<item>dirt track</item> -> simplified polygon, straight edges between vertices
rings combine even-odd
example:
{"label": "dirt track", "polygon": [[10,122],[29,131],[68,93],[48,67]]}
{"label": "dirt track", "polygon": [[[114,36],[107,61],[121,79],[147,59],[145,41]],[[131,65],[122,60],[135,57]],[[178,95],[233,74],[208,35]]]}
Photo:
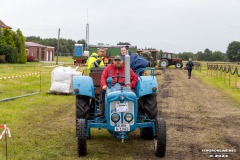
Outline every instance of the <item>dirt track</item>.
{"label": "dirt track", "polygon": [[[218,159],[216,158],[209,158],[210,154],[206,154],[202,153],[202,149],[236,149],[236,153],[228,154],[228,158],[218,158],[221,159],[233,159],[240,160],[240,108],[239,104],[235,104],[227,97],[222,93],[200,81],[200,80],[194,77],[191,80],[187,79],[187,74],[184,70],[170,69],[166,69],[165,74],[157,75],[161,91],[158,97],[158,101],[162,116],[165,118],[167,126],[167,150],[165,159],[193,159],[191,160],[200,159]],[[153,157],[143,157],[147,159],[156,159]],[[227,155],[222,153],[219,155]],[[160,73],[162,71],[156,71]],[[213,153],[216,154],[220,153]]]}

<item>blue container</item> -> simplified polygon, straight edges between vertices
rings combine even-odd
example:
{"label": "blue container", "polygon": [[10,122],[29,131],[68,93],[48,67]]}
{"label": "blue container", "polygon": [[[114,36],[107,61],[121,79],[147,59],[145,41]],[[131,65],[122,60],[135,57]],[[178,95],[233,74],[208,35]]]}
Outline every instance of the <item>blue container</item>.
{"label": "blue container", "polygon": [[75,57],[79,57],[83,55],[83,44],[75,44],[74,51],[74,55]]}

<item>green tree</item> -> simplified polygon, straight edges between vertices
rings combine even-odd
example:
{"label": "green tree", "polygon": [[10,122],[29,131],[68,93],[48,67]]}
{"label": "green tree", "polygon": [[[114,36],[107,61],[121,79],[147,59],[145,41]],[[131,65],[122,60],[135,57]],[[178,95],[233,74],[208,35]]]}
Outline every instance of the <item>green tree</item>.
{"label": "green tree", "polygon": [[14,36],[15,44],[18,54],[18,62],[21,63],[26,63],[27,59],[26,53],[25,40],[25,39],[20,29],[17,29],[16,33],[14,33]]}
{"label": "green tree", "polygon": [[2,28],[0,26],[0,44],[2,44],[3,33],[2,32]]}
{"label": "green tree", "polygon": [[235,41],[231,42],[228,46],[226,54],[227,52],[227,58],[231,61],[240,61],[240,42],[238,41]]}
{"label": "green tree", "polygon": [[11,45],[9,46],[16,47],[14,42],[13,33],[14,35],[13,31],[8,28],[7,28],[3,29],[3,31],[2,44]]}

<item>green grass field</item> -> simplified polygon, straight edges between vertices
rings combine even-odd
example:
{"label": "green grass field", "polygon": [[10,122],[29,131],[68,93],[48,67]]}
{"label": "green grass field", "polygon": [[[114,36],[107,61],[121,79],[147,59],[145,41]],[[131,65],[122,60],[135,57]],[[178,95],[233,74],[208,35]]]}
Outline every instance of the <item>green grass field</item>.
{"label": "green grass field", "polygon": [[[29,73],[36,71],[45,71],[46,73],[42,74],[42,88],[41,86],[42,92],[39,94],[27,97],[20,98],[12,101],[0,102],[0,124],[1,126],[5,121],[11,130],[12,138],[8,138],[8,153],[9,159],[18,160],[33,160],[52,159],[67,160],[78,159],[77,152],[77,145],[75,137],[75,96],[71,95],[58,95],[46,94],[50,87],[51,81],[51,72],[54,67],[41,66],[40,63],[28,63],[23,65],[17,64],[0,64],[0,77],[4,77],[6,75],[19,75]],[[129,140],[122,144],[111,136],[107,131],[103,130],[91,129],[92,139],[88,143],[88,156],[84,159],[111,159],[112,155],[117,159],[132,159],[146,152],[145,145],[152,145],[152,141],[145,141],[140,139],[139,130],[138,130],[131,134]],[[14,79],[0,80],[0,99],[39,91],[39,75],[35,75],[33,76],[23,77]],[[0,159],[5,159],[5,145],[4,140],[0,140]],[[147,152],[152,152],[152,150],[147,150]],[[85,68],[79,68],[80,71]]]}
{"label": "green grass field", "polygon": [[[44,71],[41,78],[42,87],[41,88],[42,92],[39,94],[10,101],[4,102],[0,102],[0,125],[6,122],[8,127],[11,129],[12,137],[8,139],[9,159],[18,160],[33,160],[52,159],[67,160],[78,159],[77,154],[77,145],[75,137],[75,96],[57,95],[46,94],[50,87],[51,81],[51,72],[54,68],[54,66],[46,66],[46,64],[42,65],[42,63],[28,63],[26,64],[0,64],[0,77],[25,74],[40,71]],[[129,139],[123,144],[111,136],[107,131],[103,130],[91,129],[92,139],[88,141],[88,153],[87,157],[82,159],[110,159],[114,156],[115,159],[135,159],[136,157],[141,158],[141,155],[145,153],[149,153],[153,154],[151,148],[145,146],[153,146],[152,141],[140,140],[139,130],[137,130],[131,134]],[[14,79],[0,80],[0,99],[39,91],[39,75],[35,75],[33,76],[23,77]],[[203,66],[202,72],[196,71],[193,72],[194,76],[201,79],[205,82],[231,96],[236,101],[240,100],[240,93],[239,89],[233,89],[233,87],[229,87],[222,82],[212,77],[207,76]],[[0,160],[5,158],[4,152],[5,154],[4,140],[0,140]],[[78,68],[81,71],[85,68]]]}

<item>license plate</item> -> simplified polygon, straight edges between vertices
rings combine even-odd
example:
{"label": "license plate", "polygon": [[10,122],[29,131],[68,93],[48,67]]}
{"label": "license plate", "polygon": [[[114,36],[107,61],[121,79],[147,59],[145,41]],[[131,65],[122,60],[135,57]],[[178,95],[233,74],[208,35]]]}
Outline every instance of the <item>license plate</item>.
{"label": "license plate", "polygon": [[117,103],[116,106],[116,112],[128,112],[129,111],[128,107],[128,103]]}
{"label": "license plate", "polygon": [[115,127],[115,131],[117,132],[124,131],[130,131],[130,125],[126,125],[122,127]]}

